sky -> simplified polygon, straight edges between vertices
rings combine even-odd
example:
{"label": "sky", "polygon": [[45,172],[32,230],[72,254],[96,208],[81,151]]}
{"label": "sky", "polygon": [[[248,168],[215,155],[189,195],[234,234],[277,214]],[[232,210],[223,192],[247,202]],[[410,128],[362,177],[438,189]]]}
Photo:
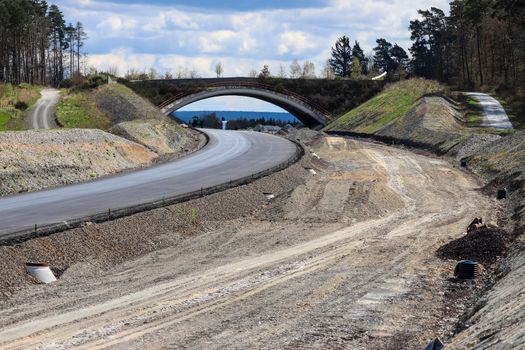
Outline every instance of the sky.
{"label": "sky", "polygon": [[[349,36],[352,42],[357,40],[365,52],[372,52],[376,38],[384,38],[393,43],[397,43],[406,49],[411,45],[408,25],[410,20],[417,18],[417,9],[427,9],[432,6],[448,10],[448,0],[248,0],[124,0],[120,1],[78,0],[49,0],[61,8],[67,21],[83,23],[88,36],[84,50],[88,53],[88,65],[102,71],[115,67],[121,76],[131,69],[142,71],[154,68],[160,73],[168,71],[176,76],[178,72],[195,70],[200,77],[214,77],[216,63],[221,62],[224,69],[223,76],[247,76],[251,70],[260,71],[264,64],[269,65],[271,73],[277,74],[281,65],[287,70],[294,58],[301,63],[308,59],[314,63],[319,74],[330,54],[331,48],[341,35]],[[226,101],[224,110],[235,110],[237,104],[246,105],[231,99],[220,99]],[[258,105],[269,107],[261,102],[252,102]]]}

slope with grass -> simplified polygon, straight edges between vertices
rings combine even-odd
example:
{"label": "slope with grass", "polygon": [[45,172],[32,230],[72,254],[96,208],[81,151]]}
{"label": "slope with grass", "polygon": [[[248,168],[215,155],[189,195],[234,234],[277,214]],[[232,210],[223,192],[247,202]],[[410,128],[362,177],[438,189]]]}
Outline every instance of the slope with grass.
{"label": "slope with grass", "polygon": [[356,108],[345,114],[326,127],[325,130],[330,131],[352,131],[364,133],[374,133],[390,123],[402,117],[412,109],[417,101],[425,95],[437,93],[443,91],[444,87],[438,83],[422,79],[413,79],[390,85],[385,88],[383,92]]}

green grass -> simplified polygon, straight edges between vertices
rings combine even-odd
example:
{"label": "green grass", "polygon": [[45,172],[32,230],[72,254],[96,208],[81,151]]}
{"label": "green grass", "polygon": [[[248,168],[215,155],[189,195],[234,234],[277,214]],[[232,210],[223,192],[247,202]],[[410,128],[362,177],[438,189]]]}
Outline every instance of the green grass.
{"label": "green grass", "polygon": [[98,109],[92,100],[90,94],[86,92],[78,92],[64,96],[58,104],[56,112],[59,124],[66,128],[87,128],[107,130],[111,127],[111,122],[107,116]]}
{"label": "green grass", "polygon": [[27,84],[21,84],[18,86],[14,86],[11,84],[0,85],[0,105],[9,107],[11,109],[0,111],[0,131],[17,130],[23,130],[27,127],[24,118],[25,115],[22,110],[16,109],[14,107],[18,102],[22,102],[29,108],[37,102],[40,97],[40,93],[41,87]]}
{"label": "green grass", "polygon": [[418,100],[426,95],[436,93],[443,91],[443,87],[437,82],[421,79],[413,79],[393,84],[386,87],[383,92],[329,124],[324,130],[352,131],[371,134],[376,132],[385,126],[400,118],[410,111]]}
{"label": "green grass", "polygon": [[11,116],[9,113],[2,111],[0,111],[0,131],[4,131],[7,130],[7,126],[11,118]]}

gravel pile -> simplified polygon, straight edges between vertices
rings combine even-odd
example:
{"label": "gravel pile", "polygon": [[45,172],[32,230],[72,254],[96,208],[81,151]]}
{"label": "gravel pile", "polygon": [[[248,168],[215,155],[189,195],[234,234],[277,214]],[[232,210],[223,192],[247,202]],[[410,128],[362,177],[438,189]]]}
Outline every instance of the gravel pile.
{"label": "gravel pile", "polygon": [[158,156],[141,145],[100,130],[78,129],[63,130],[11,132],[0,133],[0,196],[15,193],[33,191],[49,187],[90,180],[97,177],[113,174],[130,169],[150,165]]}
{"label": "gravel pile", "polygon": [[470,232],[462,237],[447,244],[439,248],[437,252],[437,256],[444,259],[467,260],[474,260],[483,264],[489,265],[494,263],[507,252],[511,239],[511,235],[504,230],[495,228],[488,228]]}

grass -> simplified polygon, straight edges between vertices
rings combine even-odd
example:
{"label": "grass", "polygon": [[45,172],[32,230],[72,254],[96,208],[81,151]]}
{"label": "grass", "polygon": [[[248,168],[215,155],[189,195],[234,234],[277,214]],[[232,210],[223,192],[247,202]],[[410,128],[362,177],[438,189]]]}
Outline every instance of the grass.
{"label": "grass", "polygon": [[98,109],[93,101],[89,92],[76,92],[64,96],[58,104],[56,113],[59,124],[66,128],[86,128],[108,130],[111,126],[111,122],[108,116],[107,116]]}
{"label": "grass", "polygon": [[21,84],[18,86],[14,86],[11,84],[7,84],[3,85],[0,85],[0,105],[8,108],[0,111],[0,131],[17,130],[24,130],[26,127],[23,110],[14,108],[18,104],[27,106],[28,109],[37,102],[40,97],[40,87],[27,84]]}
{"label": "grass", "polygon": [[342,116],[327,126],[324,130],[352,131],[371,134],[376,132],[385,126],[400,118],[410,111],[414,105],[418,100],[426,95],[433,94],[443,91],[444,89],[439,83],[432,81],[421,79],[412,79],[387,86],[380,94]]}

